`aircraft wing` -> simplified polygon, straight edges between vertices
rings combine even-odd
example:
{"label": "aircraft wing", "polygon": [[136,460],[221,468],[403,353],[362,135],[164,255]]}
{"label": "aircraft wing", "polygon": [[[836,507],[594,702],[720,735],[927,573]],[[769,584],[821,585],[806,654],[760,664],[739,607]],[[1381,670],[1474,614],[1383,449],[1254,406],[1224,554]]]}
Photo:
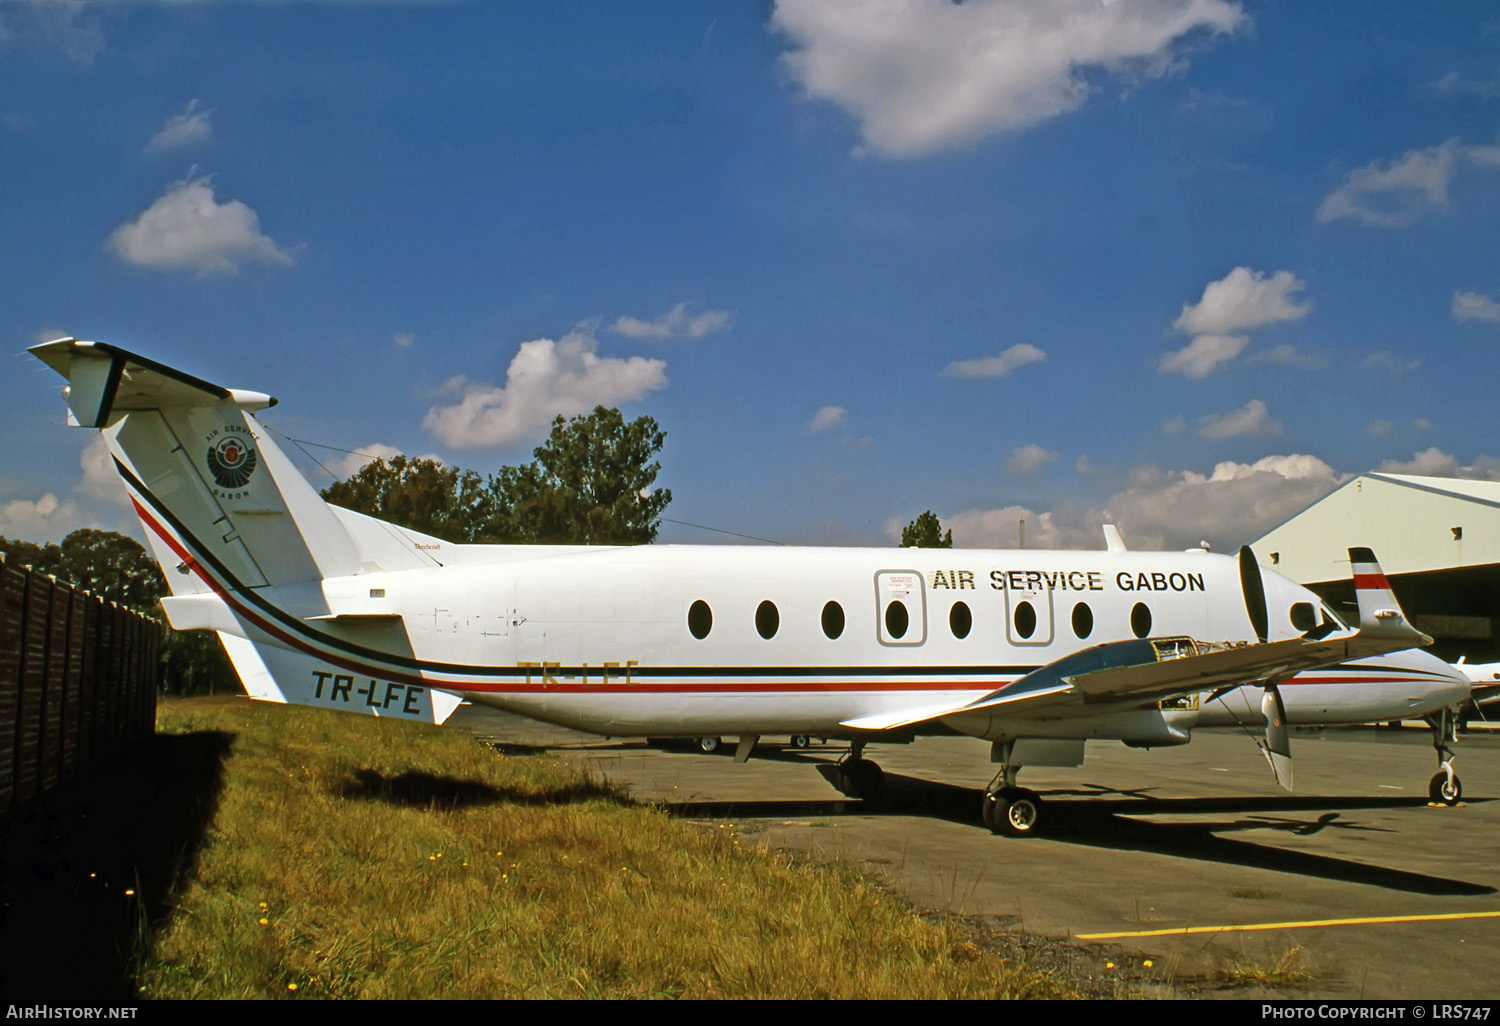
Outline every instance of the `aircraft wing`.
{"label": "aircraft wing", "polygon": [[1046,707],[1067,715],[1060,707],[1074,704],[1080,714],[1101,703],[1147,704],[1183,694],[1214,690],[1219,687],[1278,683],[1306,669],[1338,663],[1349,658],[1349,635],[1336,639],[1309,640],[1302,637],[1267,643],[1209,644],[1186,637],[1153,638],[1100,644],[1054,661],[977,700],[961,704],[915,708],[853,719],[840,725],[853,729],[890,730],[955,715],[1001,711],[1027,714]]}

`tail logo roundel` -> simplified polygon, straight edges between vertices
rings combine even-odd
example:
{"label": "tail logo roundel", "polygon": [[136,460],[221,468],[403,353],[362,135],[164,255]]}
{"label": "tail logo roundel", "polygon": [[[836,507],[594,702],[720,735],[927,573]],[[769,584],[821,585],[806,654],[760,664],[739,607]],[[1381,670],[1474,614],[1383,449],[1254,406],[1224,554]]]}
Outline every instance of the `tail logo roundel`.
{"label": "tail logo roundel", "polygon": [[238,488],[244,486],[257,467],[257,456],[255,450],[241,439],[232,437],[223,440],[209,448],[207,455],[207,465],[216,482],[222,488]]}

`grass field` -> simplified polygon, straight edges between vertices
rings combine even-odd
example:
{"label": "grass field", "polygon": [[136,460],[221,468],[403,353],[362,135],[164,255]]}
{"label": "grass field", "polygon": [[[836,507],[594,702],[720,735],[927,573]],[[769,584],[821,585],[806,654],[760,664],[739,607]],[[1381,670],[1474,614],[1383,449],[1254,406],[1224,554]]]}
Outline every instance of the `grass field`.
{"label": "grass field", "polygon": [[143,998],[523,998],[989,998],[1074,996],[1068,987],[1044,973],[1006,964],[956,924],[928,921],[848,870],[794,865],[786,857],[742,843],[731,824],[676,820],[545,758],[501,755],[461,732],[239,699],[166,700],[159,709],[158,735],[217,739],[223,752],[219,784],[201,837],[181,861],[179,881],[140,941],[136,984]]}

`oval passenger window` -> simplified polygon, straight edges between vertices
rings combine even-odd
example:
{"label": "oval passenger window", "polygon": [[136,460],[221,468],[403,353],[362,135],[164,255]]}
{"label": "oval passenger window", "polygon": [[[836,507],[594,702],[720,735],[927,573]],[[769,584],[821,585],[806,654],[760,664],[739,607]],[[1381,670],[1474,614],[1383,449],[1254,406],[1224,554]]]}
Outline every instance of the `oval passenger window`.
{"label": "oval passenger window", "polygon": [[1077,638],[1082,639],[1088,638],[1093,629],[1094,619],[1091,609],[1086,603],[1080,602],[1075,605],[1072,614],[1072,628]]}
{"label": "oval passenger window", "polygon": [[821,621],[824,633],[830,639],[836,639],[840,637],[845,627],[845,615],[839,603],[835,601],[829,601],[823,608]]}
{"label": "oval passenger window", "polygon": [[1023,639],[1029,639],[1035,632],[1037,625],[1037,615],[1032,605],[1027,601],[1022,601],[1015,607],[1013,619],[1017,635]]}
{"label": "oval passenger window", "polygon": [[687,621],[690,632],[696,639],[703,640],[709,633],[712,626],[712,614],[710,608],[704,600],[696,600],[689,608]]}
{"label": "oval passenger window", "polygon": [[756,611],[755,618],[756,629],[762,638],[769,640],[776,634],[779,628],[779,613],[775,605],[770,600],[761,602]]}
{"label": "oval passenger window", "polygon": [[1145,638],[1150,634],[1152,625],[1152,616],[1148,607],[1143,603],[1137,603],[1132,609],[1130,618],[1131,628],[1137,638]]}
{"label": "oval passenger window", "polygon": [[885,620],[886,630],[889,636],[896,639],[903,638],[909,626],[909,614],[904,604],[898,600],[893,600],[888,605],[885,612]]}
{"label": "oval passenger window", "polygon": [[961,640],[967,637],[972,630],[973,622],[972,613],[966,603],[959,601],[954,603],[950,611],[950,628],[954,637]]}

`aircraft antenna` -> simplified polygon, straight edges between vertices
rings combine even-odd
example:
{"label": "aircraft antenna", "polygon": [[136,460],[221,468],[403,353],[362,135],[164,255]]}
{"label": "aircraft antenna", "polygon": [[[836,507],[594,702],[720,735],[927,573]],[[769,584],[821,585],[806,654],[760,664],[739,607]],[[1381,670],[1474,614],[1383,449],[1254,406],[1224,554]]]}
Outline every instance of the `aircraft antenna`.
{"label": "aircraft antenna", "polygon": [[777,545],[785,545],[786,543],[757,536],[707,526],[659,516],[660,520],[671,523],[694,528]]}

